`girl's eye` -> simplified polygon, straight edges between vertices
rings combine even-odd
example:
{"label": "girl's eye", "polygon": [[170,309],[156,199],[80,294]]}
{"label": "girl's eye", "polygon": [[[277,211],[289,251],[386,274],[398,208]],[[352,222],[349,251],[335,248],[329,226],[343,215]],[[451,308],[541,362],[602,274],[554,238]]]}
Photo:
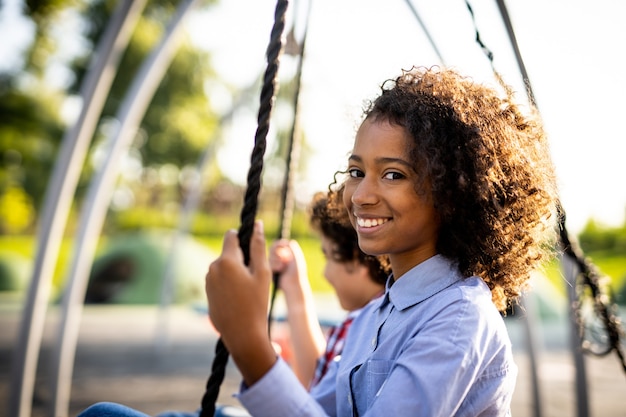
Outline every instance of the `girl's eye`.
{"label": "girl's eye", "polygon": [[356,178],[363,177],[364,175],[362,171],[358,169],[354,168],[348,170],[349,176],[352,178]]}
{"label": "girl's eye", "polygon": [[385,174],[383,178],[390,180],[397,180],[405,178],[406,177],[402,174],[401,173],[392,171]]}

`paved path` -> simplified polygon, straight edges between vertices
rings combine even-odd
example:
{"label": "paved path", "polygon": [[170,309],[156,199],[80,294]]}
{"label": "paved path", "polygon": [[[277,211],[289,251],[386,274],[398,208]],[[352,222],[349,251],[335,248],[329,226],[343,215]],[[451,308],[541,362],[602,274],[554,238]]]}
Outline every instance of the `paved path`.
{"label": "paved path", "polygon": [[[169,409],[192,411],[198,407],[211,367],[216,336],[204,314],[189,308],[175,308],[170,311],[165,327],[156,307],[125,307],[95,306],[85,308],[77,348],[69,415],[74,416],[82,409],[95,402],[103,400],[120,402],[152,414]],[[577,416],[574,389],[574,370],[569,352],[566,347],[566,334],[561,327],[541,330],[552,337],[541,341],[539,373],[543,416],[550,417]],[[626,375],[621,369],[615,355],[602,358],[590,357],[586,359],[591,417],[626,417]],[[0,416],[7,415],[6,405],[9,393],[10,363],[19,324],[20,310],[0,307]],[[517,389],[513,402],[513,417],[533,417],[533,408],[529,375],[528,357],[523,350],[519,323],[510,322],[509,326],[516,349],[516,357],[520,370]],[[48,374],[51,347],[55,340],[57,312],[53,309],[49,314],[38,372],[32,417],[45,416],[50,397]],[[230,394],[238,388],[239,375],[231,362],[217,402],[223,404],[237,404]],[[166,340],[159,339],[166,333]]]}

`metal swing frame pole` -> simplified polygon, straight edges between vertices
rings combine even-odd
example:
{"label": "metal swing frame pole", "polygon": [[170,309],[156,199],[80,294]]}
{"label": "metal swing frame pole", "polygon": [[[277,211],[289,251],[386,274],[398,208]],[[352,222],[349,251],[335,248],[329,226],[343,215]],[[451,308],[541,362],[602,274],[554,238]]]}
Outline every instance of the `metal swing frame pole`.
{"label": "metal swing frame pole", "polygon": [[589,417],[589,403],[587,385],[587,376],[585,360],[583,353],[581,336],[579,333],[578,319],[574,303],[577,303],[577,277],[580,272],[574,261],[566,255],[561,255],[561,266],[566,282],[566,287],[568,303],[568,313],[570,333],[570,347],[575,370],[577,417]]}
{"label": "metal swing frame pole", "polygon": [[32,276],[22,316],[21,326],[12,361],[12,369],[8,407],[8,415],[18,417],[27,417],[31,415],[32,402],[37,366],[52,278],[69,212],[87,150],[100,114],[121,58],[121,54],[127,45],[136,22],[145,4],[145,0],[124,0],[119,2],[97,48],[81,88],[81,94],[83,105],[77,121],[64,135],[56,162],[42,207],[43,211],[40,220],[37,249]]}
{"label": "metal swing frame pole", "polygon": [[[168,310],[173,301],[172,294],[175,290],[175,263],[179,254],[178,247],[182,239],[189,231],[194,214],[199,204],[204,183],[203,173],[208,165],[214,158],[218,138],[213,134],[198,161],[195,168],[198,178],[193,184],[187,197],[184,202],[179,222],[171,242],[169,254],[165,266],[161,286],[158,326],[155,331],[154,349],[158,351],[164,350],[168,343],[168,335],[169,319]],[[229,111],[221,116],[218,125],[221,125],[231,120],[236,111],[249,99],[253,90],[256,90],[256,82],[248,87],[239,95]]]}
{"label": "metal swing frame pole", "polygon": [[183,19],[188,11],[198,0],[184,0],[179,5],[161,41],[143,63],[136,75],[127,94],[118,111],[117,118],[120,122],[115,136],[110,139],[106,158],[90,185],[87,198],[82,212],[71,269],[63,299],[63,315],[58,332],[59,336],[55,351],[55,367],[52,379],[53,385],[53,405],[51,409],[55,416],[66,416],[68,409],[75,352],[87,281],[94,256],[98,236],[101,231],[113,191],[118,172],[118,162],[127,152],[145,112],[177,49]]}
{"label": "metal swing frame pole", "polygon": [[[542,409],[541,394],[539,378],[537,369],[538,367],[536,351],[536,333],[534,329],[536,314],[534,308],[530,308],[522,319],[524,320],[524,329],[527,340],[527,346],[529,355],[531,383],[532,383],[531,391],[533,399],[533,412],[536,417],[542,416]],[[528,74],[515,34],[510,16],[504,0],[496,0],[497,6],[506,29],[525,88],[529,103],[537,108],[536,100]]]}

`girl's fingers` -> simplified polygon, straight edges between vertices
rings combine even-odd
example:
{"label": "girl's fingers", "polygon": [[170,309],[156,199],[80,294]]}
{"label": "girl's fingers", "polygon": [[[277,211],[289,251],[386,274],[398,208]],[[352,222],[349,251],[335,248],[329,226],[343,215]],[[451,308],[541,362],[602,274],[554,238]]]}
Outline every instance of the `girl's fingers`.
{"label": "girl's fingers", "polygon": [[222,251],[222,256],[235,256],[239,259],[243,261],[243,254],[241,250],[238,235],[236,230],[231,229],[227,231],[224,237]]}
{"label": "girl's fingers", "polygon": [[263,221],[257,220],[254,225],[254,228],[250,243],[250,265],[249,265],[251,273],[258,276],[270,275],[270,270],[268,260],[266,254],[266,245],[263,225]]}

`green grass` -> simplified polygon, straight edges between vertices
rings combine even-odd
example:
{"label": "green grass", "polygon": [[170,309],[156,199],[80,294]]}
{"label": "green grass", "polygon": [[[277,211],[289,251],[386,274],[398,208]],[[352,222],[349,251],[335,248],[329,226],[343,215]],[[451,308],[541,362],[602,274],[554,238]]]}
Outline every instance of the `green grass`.
{"label": "green grass", "polygon": [[27,257],[31,257],[34,256],[34,238],[31,236],[0,236],[0,251],[14,252]]}
{"label": "green grass", "polygon": [[[323,276],[324,259],[320,247],[320,241],[314,237],[306,237],[298,239],[307,260],[308,274],[314,292],[332,292],[332,288]],[[592,262],[602,273],[610,278],[611,287],[614,292],[619,291],[626,283],[626,254],[591,253],[587,255]],[[0,252],[16,253],[32,259],[35,255],[35,236],[0,236]],[[61,283],[62,279],[72,255],[72,239],[67,239],[62,242],[53,280],[53,285],[58,288]],[[556,261],[548,265],[545,269],[546,275],[558,291],[564,291],[565,288],[560,264]],[[218,255],[221,251],[222,245],[222,236],[208,237],[204,236],[195,238]],[[101,244],[106,240],[101,239]]]}
{"label": "green grass", "polygon": [[[37,248],[34,236],[0,236],[0,252],[9,253],[16,253],[27,258],[34,260]],[[70,240],[66,239],[62,241],[59,251],[58,260],[55,267],[52,284],[54,288],[58,288],[62,279],[62,275],[65,271],[68,263],[70,260],[72,248]]]}
{"label": "green grass", "polygon": [[[315,238],[301,238],[297,240],[301,246],[307,260],[307,265],[309,278],[313,291],[325,293],[332,292],[332,287],[328,283],[323,276],[324,258],[320,246],[319,240]],[[34,259],[36,249],[35,236],[0,236],[0,253],[16,253],[30,259]],[[73,249],[72,239],[65,239],[62,243],[59,254],[59,258],[57,263],[53,277],[53,292],[52,296],[54,297],[61,286],[71,258]],[[221,253],[222,243],[222,236],[210,237],[203,236],[195,239],[203,244],[217,254]]]}

